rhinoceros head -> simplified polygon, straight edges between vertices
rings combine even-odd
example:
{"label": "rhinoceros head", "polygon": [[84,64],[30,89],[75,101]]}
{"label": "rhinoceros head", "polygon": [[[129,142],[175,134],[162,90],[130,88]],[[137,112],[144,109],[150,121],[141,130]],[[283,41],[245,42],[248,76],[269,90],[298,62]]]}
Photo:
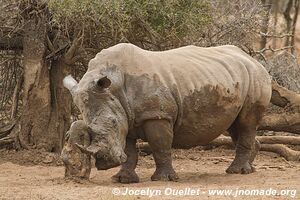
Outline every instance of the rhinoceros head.
{"label": "rhinoceros head", "polygon": [[108,169],[117,166],[126,161],[127,157],[124,151],[126,143],[126,137],[128,130],[128,120],[125,111],[118,98],[118,94],[122,88],[122,83],[123,79],[120,73],[117,73],[110,71],[101,72],[100,69],[95,69],[91,70],[88,70],[78,84],[69,74],[63,81],[65,87],[71,92],[74,102],[82,114],[83,119],[89,129],[91,140],[90,146],[86,147],[78,145],[82,152],[93,155],[96,159],[96,166],[98,170]]}

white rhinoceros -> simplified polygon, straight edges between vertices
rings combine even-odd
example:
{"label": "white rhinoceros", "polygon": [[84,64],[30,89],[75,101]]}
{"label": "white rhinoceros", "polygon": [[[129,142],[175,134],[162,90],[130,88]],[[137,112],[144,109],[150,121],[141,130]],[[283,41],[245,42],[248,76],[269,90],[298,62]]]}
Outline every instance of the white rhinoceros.
{"label": "white rhinoceros", "polygon": [[88,147],[79,146],[83,152],[94,155],[96,159],[96,167],[101,170],[111,168],[122,164],[121,170],[114,177],[117,181],[125,183],[138,182],[138,177],[135,171],[137,161],[136,140],[140,138],[148,142],[152,149],[156,166],[156,170],[151,179],[156,180],[174,180],[178,178],[172,166],[171,153],[171,148],[189,148],[194,146],[207,144],[225,131],[229,131],[236,146],[236,155],[234,160],[227,170],[227,173],[250,173],[254,170],[251,165],[259,148],[259,143],[255,141],[256,128],[261,117],[271,98],[271,80],[267,72],[261,64],[237,47],[230,45],[206,48],[190,46],[164,51],[147,51],[131,44],[119,44],[99,52],[90,62],[88,70],[78,84],[70,75],[64,79],[65,86],[71,91],[75,103],[81,111],[84,121],[89,128],[91,142]]}

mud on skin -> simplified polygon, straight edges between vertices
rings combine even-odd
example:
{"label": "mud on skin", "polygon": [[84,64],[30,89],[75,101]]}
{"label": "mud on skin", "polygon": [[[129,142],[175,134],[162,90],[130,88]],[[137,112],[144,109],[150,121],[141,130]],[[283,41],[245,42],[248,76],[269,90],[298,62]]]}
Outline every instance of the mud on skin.
{"label": "mud on skin", "polygon": [[250,173],[254,171],[252,164],[259,147],[255,139],[257,125],[271,98],[271,81],[269,75],[262,65],[238,48],[230,45],[206,48],[188,46],[166,51],[156,52],[147,51],[130,44],[119,44],[99,52],[90,62],[88,70],[78,84],[70,75],[64,79],[64,86],[70,90],[75,103],[82,113],[83,120],[90,132],[90,142],[89,146],[79,145],[81,152],[96,157],[96,165],[100,170],[122,165],[120,171],[113,178],[116,182],[129,183],[138,182],[139,178],[135,171],[137,161],[136,140],[140,138],[148,142],[152,149],[156,167],[152,180],[166,180],[175,181],[179,178],[172,166],[171,153],[171,148],[188,148],[198,145],[205,145],[228,129],[236,146],[236,155],[234,160],[226,171],[228,173]]}

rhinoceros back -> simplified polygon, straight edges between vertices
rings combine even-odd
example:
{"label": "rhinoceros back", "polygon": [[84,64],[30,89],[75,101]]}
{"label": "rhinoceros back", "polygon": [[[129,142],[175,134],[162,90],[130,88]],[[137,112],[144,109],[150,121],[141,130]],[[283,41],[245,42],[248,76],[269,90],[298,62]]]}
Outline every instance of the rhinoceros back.
{"label": "rhinoceros back", "polygon": [[[176,49],[165,51],[147,51],[139,48],[131,44],[120,44],[102,51],[90,62],[89,70],[101,66],[114,65],[121,69],[126,77],[124,82],[127,96],[134,113],[136,126],[146,120],[153,119],[165,119],[170,121],[174,126],[174,146],[183,147],[188,147],[201,144],[205,144],[210,141],[229,128],[245,104],[249,105],[257,103],[266,106],[269,102],[271,94],[270,78],[267,72],[262,65],[238,48],[230,45],[225,46],[205,48],[193,46],[188,46]],[[187,140],[186,144],[180,144],[182,139]]]}

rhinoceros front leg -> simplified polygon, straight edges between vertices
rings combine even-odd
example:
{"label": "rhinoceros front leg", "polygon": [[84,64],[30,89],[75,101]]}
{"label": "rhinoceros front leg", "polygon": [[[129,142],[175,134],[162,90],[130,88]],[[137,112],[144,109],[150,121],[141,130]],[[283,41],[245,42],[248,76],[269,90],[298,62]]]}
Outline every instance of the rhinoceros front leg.
{"label": "rhinoceros front leg", "polygon": [[123,183],[137,183],[139,182],[139,178],[135,171],[138,159],[138,155],[136,147],[136,139],[127,138],[126,141],[125,154],[126,152],[127,158],[126,162],[122,164],[120,171],[115,175],[112,177],[113,181]]}
{"label": "rhinoceros front leg", "polygon": [[173,132],[171,124],[166,120],[149,120],[144,123],[143,128],[145,136],[153,152],[153,156],[156,164],[156,170],[150,179],[153,181],[162,180],[166,181],[170,180],[171,181],[177,181],[178,177],[172,166],[171,151],[173,136]]}
{"label": "rhinoceros front leg", "polygon": [[231,127],[229,131],[232,139],[236,147],[236,155],[234,160],[225,172],[230,173],[236,173],[247,174],[251,173],[255,171],[255,169],[252,164],[259,150],[260,146],[259,142],[255,139],[256,133],[256,127],[258,123],[261,118],[263,110],[263,107],[254,105],[248,112],[248,109],[243,109]]}

